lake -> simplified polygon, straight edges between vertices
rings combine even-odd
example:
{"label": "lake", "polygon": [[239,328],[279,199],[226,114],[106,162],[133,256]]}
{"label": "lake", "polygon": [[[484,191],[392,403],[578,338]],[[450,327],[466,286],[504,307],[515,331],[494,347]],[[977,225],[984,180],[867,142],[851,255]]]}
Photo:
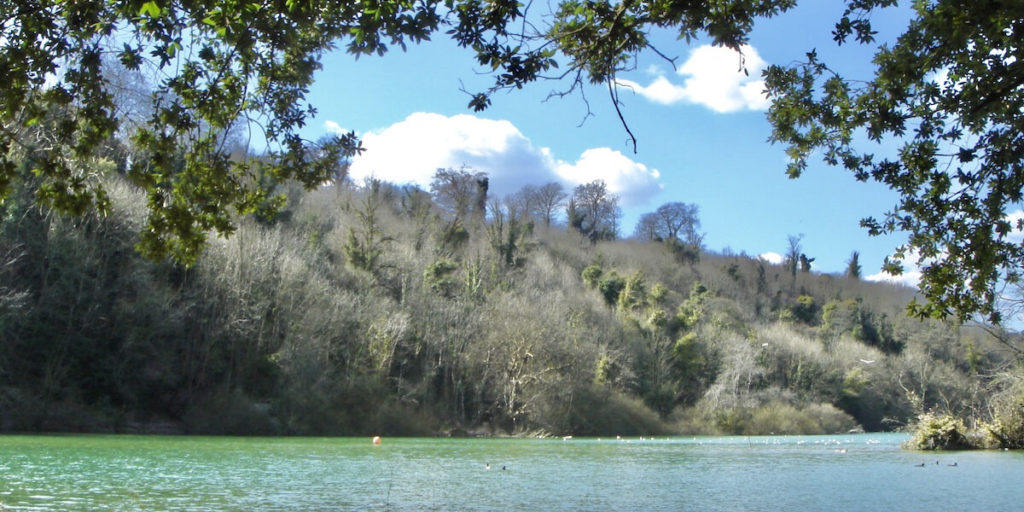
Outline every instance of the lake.
{"label": "lake", "polygon": [[938,453],[903,451],[898,446],[907,436],[892,433],[835,436],[735,437],[682,437],[647,439],[386,439],[377,447],[367,438],[232,438],[153,436],[0,436],[0,511],[116,510],[231,511],[267,510],[576,510],[698,510],[702,511],[853,510],[919,511],[1020,509],[1024,500],[1024,453],[991,451]]}

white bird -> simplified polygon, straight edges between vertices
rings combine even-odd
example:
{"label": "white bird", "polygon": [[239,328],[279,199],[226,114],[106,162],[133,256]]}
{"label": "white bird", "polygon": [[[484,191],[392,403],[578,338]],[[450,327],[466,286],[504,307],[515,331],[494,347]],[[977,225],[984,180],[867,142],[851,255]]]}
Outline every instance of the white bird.
{"label": "white bird", "polygon": [[872,364],[876,362],[875,360],[870,360],[860,359],[859,358],[860,362],[867,364]]}

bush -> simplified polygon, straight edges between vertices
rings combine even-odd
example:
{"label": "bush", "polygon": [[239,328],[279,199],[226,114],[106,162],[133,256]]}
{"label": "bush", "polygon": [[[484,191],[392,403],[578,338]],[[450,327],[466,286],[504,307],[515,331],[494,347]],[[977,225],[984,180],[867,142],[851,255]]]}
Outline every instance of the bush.
{"label": "bush", "polygon": [[1005,403],[997,406],[994,421],[989,424],[984,424],[983,428],[988,436],[987,445],[1000,448],[1019,449],[1024,449],[1024,394],[1017,394]]}
{"label": "bush", "polygon": [[617,303],[620,294],[626,284],[625,280],[619,276],[616,272],[611,271],[599,281],[598,288],[604,298],[606,305],[613,306]]}
{"label": "bush", "polygon": [[598,265],[590,265],[584,269],[581,275],[584,282],[587,286],[592,288],[596,287],[603,273],[602,268]]}
{"label": "bush", "polygon": [[962,420],[950,414],[925,413],[919,416],[918,420],[913,428],[913,437],[904,446],[909,449],[924,450],[952,450],[976,448],[978,446],[970,441],[967,428]]}
{"label": "bush", "polygon": [[681,432],[697,434],[736,435],[812,435],[844,433],[861,428],[853,417],[830,404],[824,403],[814,403],[803,406],[795,405],[783,400],[772,400],[758,405],[756,399],[735,402],[729,406],[710,408],[699,406],[682,412],[676,419],[678,428]]}
{"label": "bush", "polygon": [[813,404],[800,408],[786,403],[776,402],[770,402],[752,411],[748,422],[744,425],[740,425],[741,431],[737,434],[754,435],[774,434],[779,435],[808,435],[844,433],[858,427],[853,418],[829,404]]}
{"label": "bush", "polygon": [[806,295],[802,295],[797,298],[796,302],[780,313],[780,320],[800,322],[809,325],[814,325],[817,318],[818,308],[814,298]]}

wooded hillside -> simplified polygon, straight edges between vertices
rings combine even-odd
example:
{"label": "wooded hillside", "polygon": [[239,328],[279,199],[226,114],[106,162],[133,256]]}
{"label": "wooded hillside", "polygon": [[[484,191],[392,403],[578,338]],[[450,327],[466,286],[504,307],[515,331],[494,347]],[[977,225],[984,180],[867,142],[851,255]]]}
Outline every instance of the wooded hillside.
{"label": "wooded hillside", "polygon": [[65,217],[35,205],[27,190],[13,193],[0,207],[0,424],[3,431],[156,431],[225,434],[498,434],[615,435],[677,433],[816,433],[900,429],[919,413],[933,409],[982,418],[989,395],[1007,387],[994,376],[1015,364],[1011,352],[981,329],[906,318],[911,289],[804,271],[794,265],[775,265],[744,255],[710,253],[698,247],[680,251],[677,239],[614,240],[614,231],[587,237],[561,209],[553,218],[540,219],[515,203],[479,196],[465,204],[438,200],[441,192],[375,182],[361,187],[342,180],[307,193],[298,186],[284,187],[291,205],[273,218],[256,215],[238,220],[241,228],[230,238],[213,238],[194,267],[149,262],[134,250],[145,215],[145,198],[106,161],[104,181],[113,205],[110,216]]}

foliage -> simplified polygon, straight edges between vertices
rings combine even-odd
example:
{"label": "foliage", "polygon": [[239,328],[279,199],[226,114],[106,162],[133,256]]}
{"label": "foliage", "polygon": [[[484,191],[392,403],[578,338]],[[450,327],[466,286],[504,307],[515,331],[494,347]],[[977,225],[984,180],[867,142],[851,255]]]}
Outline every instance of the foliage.
{"label": "foliage", "polygon": [[641,271],[637,271],[625,278],[624,284],[618,294],[617,303],[617,307],[620,311],[627,312],[641,310],[647,306],[647,292],[643,274]]}
{"label": "foliage", "polygon": [[[808,52],[806,62],[787,66],[771,66],[765,73],[767,89],[773,100],[768,116],[774,126],[772,140],[786,144],[791,178],[801,175],[813,154],[819,154],[827,164],[844,166],[860,181],[874,180],[887,185],[900,195],[896,205],[880,219],[868,216],[861,222],[873,236],[906,231],[908,239],[886,263],[886,271],[899,275],[907,261],[921,265],[921,290],[925,303],[913,302],[909,311],[920,317],[944,317],[952,314],[963,321],[978,312],[998,323],[997,292],[1000,283],[1020,280],[1024,248],[1016,235],[1024,226],[1010,211],[1021,202],[1024,185],[1024,144],[1018,135],[1024,128],[1024,92],[1021,68],[1024,31],[1020,26],[1024,8],[1016,2],[981,1],[968,4],[949,0],[914,3],[915,18],[894,44],[879,46],[874,58],[874,75],[868,80],[846,77],[823,62],[815,51]],[[853,36],[860,44],[874,43],[870,16],[876,9],[896,4],[894,0],[850,1],[834,33],[839,45]],[[876,156],[872,143],[900,145],[896,157]]]}
{"label": "foliage", "polygon": [[378,214],[382,201],[381,183],[374,181],[369,184],[369,190],[365,197],[360,209],[357,213],[360,223],[358,235],[355,228],[350,227],[344,248],[344,253],[349,264],[356,268],[370,272],[376,271],[384,251],[384,245],[392,240],[381,231]]}
{"label": "foliage", "polygon": [[618,197],[608,191],[606,184],[603,180],[596,180],[586,184],[579,185],[575,188],[569,203],[569,225],[593,242],[600,240],[613,240],[617,237],[619,219],[622,214],[618,204]]}
{"label": "foliage", "polygon": [[[153,259],[169,255],[184,263],[195,263],[210,231],[228,235],[236,229],[238,214],[256,213],[269,220],[283,203],[270,189],[292,178],[309,187],[344,176],[344,161],[361,151],[355,133],[311,143],[298,135],[315,110],[304,98],[325,52],[339,45],[358,58],[425,41],[440,31],[475,54],[478,65],[492,73],[492,86],[470,95],[469,108],[486,109],[495,93],[545,78],[564,78],[569,85],[553,95],[566,95],[586,83],[605,84],[617,111],[617,74],[634,68],[636,56],[645,51],[663,55],[649,40],[651,30],[665,27],[687,42],[703,36],[717,45],[740,50],[757,20],[794,8],[796,0],[737,0],[679,3],[561,0],[547,13],[528,13],[533,4],[499,0],[348,2],[235,2],[175,3],[89,0],[69,6],[46,2],[6,3],[0,57],[0,197],[10,197],[23,156],[37,178],[25,181],[38,202],[80,215],[92,207],[104,213],[111,205],[94,161],[117,154],[117,169],[145,191],[148,215],[137,246]],[[909,233],[886,268],[898,274],[911,259],[923,267],[921,291],[925,302],[910,307],[919,316],[968,318],[977,311],[998,322],[998,284],[1019,281],[1024,249],[1016,234],[1024,225],[1010,210],[1022,200],[1021,139],[1024,99],[1020,68],[1022,7],[1013,2],[915,2],[915,18],[894,44],[877,47],[874,76],[867,80],[848,79],[810,52],[805,63],[768,68],[765,78],[772,105],[773,140],[788,145],[791,177],[800,175],[816,152],[830,165],[843,165],[858,179],[881,181],[900,195],[891,212],[862,221],[871,234]],[[875,44],[870,16],[896,0],[845,0],[845,11],[833,30],[837,43]],[[594,240],[614,238],[619,227],[575,198],[569,204],[569,224]],[[132,119],[120,118],[116,84],[151,82]],[[231,149],[232,133],[259,132],[270,146],[258,159]],[[547,224],[560,199],[557,190],[546,205],[530,213]],[[902,145],[896,156],[875,156],[874,143]],[[801,253],[787,259],[794,276]]]}
{"label": "foliage", "polygon": [[616,305],[619,300],[620,294],[626,286],[626,281],[613,270],[602,276],[598,282],[597,287],[607,305],[612,306]]}
{"label": "foliage", "polygon": [[679,305],[678,309],[673,321],[673,330],[686,331],[695,327],[704,317],[704,303],[709,293],[708,288],[699,282],[695,282],[691,288],[689,296],[684,302]]}
{"label": "foliage", "polygon": [[785,320],[792,320],[804,323],[810,325],[816,323],[818,310],[814,297],[804,295],[797,297],[796,301],[784,310],[779,317]]}
{"label": "foliage", "polygon": [[482,219],[486,204],[488,181],[486,174],[481,172],[475,172],[471,169],[464,167],[460,169],[438,169],[433,176],[430,185],[430,190],[434,197],[435,203],[452,218],[457,222],[468,220],[471,214],[475,215]]}
{"label": "foliage", "polygon": [[995,396],[993,400],[995,410],[991,422],[982,423],[981,427],[986,433],[989,439],[988,444],[994,447],[1006,449],[1024,449],[1024,387],[1018,374],[1004,374],[1003,378],[1011,381],[1008,388]]}
{"label": "foliage", "polygon": [[911,449],[922,450],[954,450],[970,448],[975,446],[969,439],[967,435],[967,428],[961,419],[948,414],[925,413],[919,416],[913,430],[913,437],[907,441],[905,446]]}
{"label": "foliage", "polygon": [[[668,432],[832,432],[861,425],[868,429],[898,429],[918,411],[942,406],[958,413],[984,410],[983,399],[1010,396],[1010,383],[986,388],[984,378],[1015,362],[986,331],[898,317],[909,298],[908,290],[811,273],[796,275],[799,293],[792,292],[788,271],[747,257],[709,254],[691,266],[682,266],[661,246],[630,241],[581,243],[577,235],[561,228],[517,232],[512,267],[500,243],[512,231],[508,204],[471,230],[461,228],[457,248],[443,235],[454,228],[426,192],[380,183],[357,187],[345,182],[303,193],[296,187],[294,207],[273,223],[241,218],[235,237],[213,239],[192,267],[148,261],[132,250],[146,216],[143,191],[116,175],[104,178],[115,215],[71,217],[36,207],[31,186],[18,187],[0,211],[0,430],[54,430],[325,435],[369,433],[618,434]],[[801,297],[836,307],[821,327],[778,321],[779,310]],[[897,352],[851,334],[858,320],[907,348]],[[372,271],[356,266],[352,253],[374,247]],[[999,418],[1012,418],[1012,399],[997,398],[991,403],[1009,405]],[[761,269],[758,287],[745,285]],[[921,397],[909,403],[905,389]],[[996,416],[978,419],[996,426]]]}
{"label": "foliage", "polygon": [[[379,38],[386,33],[396,42],[424,40],[441,20],[437,14],[405,4],[383,16],[355,16],[352,8],[325,9],[309,4],[270,7],[257,3],[212,2],[165,5],[156,2],[88,1],[66,6],[49,2],[6,3],[0,66],[5,77],[0,94],[0,197],[7,196],[16,177],[14,149],[24,150],[40,180],[33,186],[38,201],[78,215],[93,207],[106,212],[111,204],[98,177],[80,165],[118,144],[111,139],[126,125],[116,114],[116,92],[106,71],[112,66],[145,81],[145,72],[156,79],[146,119],[139,119],[128,133],[135,157],[126,168],[127,175],[147,193],[149,215],[138,246],[152,257],[171,255],[185,262],[194,262],[212,229],[225,235],[235,230],[232,212],[247,213],[266,203],[268,191],[252,179],[258,173],[266,173],[279,182],[294,177],[310,187],[334,176],[339,161],[360,151],[359,141],[351,133],[314,146],[303,142],[298,133],[312,109],[303,101],[321,56],[338,38],[349,36],[367,44],[350,46],[350,51],[385,49]],[[232,159],[224,143],[238,118],[257,120],[273,149],[264,159]]]}
{"label": "foliage", "polygon": [[550,227],[555,220],[557,214],[565,205],[565,201],[568,197],[560,183],[550,182],[541,186],[527,185],[507,198],[507,202],[537,221],[542,221],[545,227]]}
{"label": "foliage", "polygon": [[450,260],[442,258],[431,263],[424,271],[423,278],[424,284],[436,293],[448,298],[452,297],[455,292],[456,282],[452,279],[452,275],[457,268],[456,264]]}
{"label": "foliage", "polygon": [[634,231],[634,236],[642,240],[653,241],[679,240],[692,244],[700,245],[701,236],[699,232],[700,222],[698,215],[698,205],[679,202],[671,202],[662,205],[654,212],[648,213],[641,216]]}
{"label": "foliage", "polygon": [[[258,168],[265,166],[278,182],[295,177],[308,186],[336,177],[339,162],[361,150],[353,132],[312,146],[297,135],[315,109],[304,100],[323,53],[341,43],[352,56],[383,55],[392,47],[425,41],[441,29],[460,46],[472,49],[480,65],[493,71],[494,84],[485,92],[471,94],[470,108],[486,109],[494,92],[523,86],[559,66],[554,57],[557,52],[566,58],[565,75],[574,75],[572,89],[586,76],[592,82],[613,84],[616,73],[628,67],[629,56],[648,47],[647,26],[675,26],[686,40],[707,32],[715,43],[740,48],[756,17],[773,15],[794,5],[792,0],[765,2],[733,1],[725,10],[701,4],[680,9],[669,5],[564,2],[555,7],[549,26],[520,30],[528,6],[508,1],[485,3],[475,0],[414,2],[397,0],[372,5],[343,1],[322,4],[303,3],[215,2],[167,4],[135,1],[100,2],[93,0],[63,10],[46,2],[4,9],[11,14],[4,26],[0,70],[6,78],[0,93],[3,124],[0,196],[7,196],[15,174],[8,150],[30,139],[24,132],[35,130],[46,115],[58,120],[49,144],[35,146],[35,167],[43,178],[36,191],[39,198],[65,211],[81,214],[88,206],[110,206],[98,181],[79,170],[75,162],[95,155],[112,135],[128,127],[136,153],[146,157],[132,162],[129,174],[148,194],[149,218],[139,246],[152,257],[168,255],[193,263],[210,229],[226,235],[234,230],[231,212],[247,213],[263,202],[267,192],[249,179]],[[102,71],[110,63],[128,72],[147,72],[156,79],[147,117],[125,127],[115,115],[114,87]],[[232,160],[223,145],[227,133],[240,118],[249,130],[260,130],[274,150],[263,161]]]}
{"label": "foliage", "polygon": [[597,287],[599,280],[603,274],[603,270],[600,265],[593,264],[584,269],[581,275],[584,283],[591,288]]}
{"label": "foliage", "polygon": [[859,251],[853,251],[849,260],[848,260],[846,273],[845,274],[848,278],[855,279],[860,279],[862,272],[862,267],[859,262]]}

